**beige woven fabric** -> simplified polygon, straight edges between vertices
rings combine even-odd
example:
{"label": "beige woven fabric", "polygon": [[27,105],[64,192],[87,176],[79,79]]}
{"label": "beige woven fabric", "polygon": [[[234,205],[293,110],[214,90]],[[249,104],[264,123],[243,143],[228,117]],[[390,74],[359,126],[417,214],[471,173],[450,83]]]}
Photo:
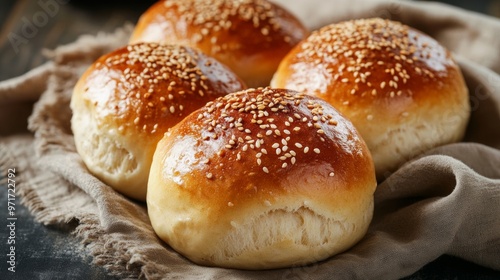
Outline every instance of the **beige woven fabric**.
{"label": "beige woven fabric", "polygon": [[[464,142],[437,148],[411,160],[379,185],[375,194],[375,216],[368,233],[361,242],[347,252],[310,266],[266,271],[245,271],[197,266],[180,256],[157,238],[150,225],[145,205],[134,202],[118,194],[89,173],[76,152],[70,127],[71,112],[69,106],[72,88],[82,71],[99,56],[125,44],[132,28],[126,27],[109,35],[86,36],[69,45],[58,48],[52,52],[50,62],[18,78],[0,83],[0,168],[16,167],[19,172],[19,193],[38,221],[44,224],[57,224],[77,220],[76,235],[86,243],[97,264],[108,268],[111,273],[124,277],[159,279],[395,279],[412,274],[426,264],[443,254],[450,254],[500,271],[500,36],[500,21],[442,5],[405,2],[355,0],[345,1],[329,1],[323,0],[293,1],[279,0],[301,18],[311,29],[344,19],[381,16],[401,21],[432,35],[454,52],[463,70],[471,94],[472,116]],[[28,111],[36,100],[29,122],[29,133],[21,133],[26,127],[26,119],[13,120],[9,116],[20,110]]]}

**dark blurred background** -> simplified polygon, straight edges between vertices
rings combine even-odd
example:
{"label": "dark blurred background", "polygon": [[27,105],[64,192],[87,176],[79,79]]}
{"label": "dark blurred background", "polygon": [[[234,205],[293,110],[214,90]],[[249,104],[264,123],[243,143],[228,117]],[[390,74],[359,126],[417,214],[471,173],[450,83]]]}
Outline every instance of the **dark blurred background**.
{"label": "dark blurred background", "polygon": [[[46,59],[42,53],[42,49],[53,49],[59,45],[72,42],[81,35],[102,32],[111,32],[128,22],[133,24],[146,9],[155,1],[137,0],[110,1],[102,0],[0,0],[0,81],[18,76],[43,63]],[[19,271],[14,275],[7,275],[9,279],[115,279],[107,275],[103,268],[92,265],[89,259],[75,249],[79,242],[69,233],[74,225],[68,229],[47,227],[35,222],[25,207],[18,206],[17,215],[22,218],[19,223],[18,237],[23,250],[19,252]],[[450,256],[442,256],[424,267],[416,273],[405,280],[430,279],[500,279],[500,273]],[[500,18],[500,0],[440,0],[442,2],[480,13]],[[6,201],[6,194],[2,191],[0,195],[0,201]],[[6,244],[3,238],[5,231],[0,232],[2,246]],[[0,219],[5,220],[6,213],[1,212]],[[0,275],[6,275],[3,270]],[[31,252],[37,252],[34,256]]]}
{"label": "dark blurred background", "polygon": [[99,1],[95,0],[86,1],[80,0],[0,0],[0,81],[20,75],[44,62],[45,58],[40,51],[45,48],[52,49],[60,45],[72,42],[82,34],[96,34],[100,32],[112,32],[117,28],[123,26],[125,22],[135,23],[142,12],[146,10],[154,1],[150,0]]}
{"label": "dark blurred background", "polygon": [[500,0],[439,0],[435,2],[440,2],[448,4],[470,10],[485,14],[492,15],[490,16],[500,17]]}

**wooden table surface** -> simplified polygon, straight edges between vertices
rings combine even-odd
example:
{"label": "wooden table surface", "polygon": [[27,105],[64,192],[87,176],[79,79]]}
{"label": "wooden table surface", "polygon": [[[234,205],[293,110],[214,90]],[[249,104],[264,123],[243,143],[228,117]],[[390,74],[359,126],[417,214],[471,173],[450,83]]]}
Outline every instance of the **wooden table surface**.
{"label": "wooden table surface", "polygon": [[[31,0],[0,0],[0,81],[18,76],[43,63],[46,59],[42,53],[42,49],[52,49],[60,45],[72,42],[82,35],[113,31],[127,22],[135,23],[143,11],[155,1],[123,1]],[[92,265],[87,257],[77,250],[78,241],[68,233],[74,225],[63,228],[46,227],[35,222],[27,209],[21,206],[16,212],[20,219],[18,239],[21,245],[18,253],[18,271],[14,274],[3,271],[5,261],[6,243],[4,238],[6,230],[2,230],[1,248],[2,260],[0,279],[115,279],[102,268]],[[442,256],[406,279],[500,279],[500,273],[450,256]],[[500,16],[500,0],[480,0],[476,1],[460,0],[441,0],[459,5],[465,8],[496,16]],[[0,199],[3,206],[7,196],[4,186],[0,186]],[[0,220],[6,220],[7,212],[2,210],[0,214]]]}

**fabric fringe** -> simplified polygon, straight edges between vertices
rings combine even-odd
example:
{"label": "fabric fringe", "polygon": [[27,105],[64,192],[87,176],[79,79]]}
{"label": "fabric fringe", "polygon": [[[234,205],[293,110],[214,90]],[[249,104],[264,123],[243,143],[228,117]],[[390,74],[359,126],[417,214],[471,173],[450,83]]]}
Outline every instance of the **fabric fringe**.
{"label": "fabric fringe", "polygon": [[34,217],[36,221],[45,225],[69,224],[74,218],[68,216],[65,211],[61,211],[56,207],[52,207],[43,202],[41,196],[37,191],[37,185],[44,186],[61,186],[61,179],[52,173],[42,173],[41,175],[34,177],[26,182],[20,190],[19,194],[22,198],[21,203],[26,206]]}
{"label": "fabric fringe", "polygon": [[93,263],[100,266],[104,267],[111,275],[128,278],[139,278],[140,272],[140,268],[124,260],[129,260],[133,257],[128,251],[128,244],[116,238],[112,237],[102,228],[98,216],[88,216],[79,219],[79,224],[73,233],[73,234],[77,236],[93,258]]}
{"label": "fabric fringe", "polygon": [[[77,238],[82,244],[81,252],[85,252],[85,255],[93,258],[93,263],[103,267],[107,270],[109,274],[123,278],[138,278],[141,274],[141,266],[136,263],[131,263],[127,261],[132,259],[132,255],[128,250],[128,244],[118,239],[107,234],[100,224],[99,216],[95,215],[69,216],[64,214],[64,212],[57,208],[49,207],[45,204],[37,190],[37,185],[50,186],[60,186],[63,179],[56,175],[51,173],[39,173],[40,175],[34,177],[28,180],[22,179],[16,187],[17,195],[21,200],[21,204],[25,206],[33,216],[36,221],[45,225],[55,225],[68,224],[75,220],[78,224],[71,234]],[[17,165],[7,145],[0,144],[0,166],[1,170],[6,170],[10,168],[16,168],[16,177],[18,178],[17,174],[22,172]],[[7,184],[7,176],[2,175],[0,182],[2,185]]]}
{"label": "fabric fringe", "polygon": [[0,175],[0,185],[7,185],[8,183],[8,170],[14,168],[15,168],[16,174],[19,173],[19,168],[16,163],[13,156],[10,151],[6,145],[0,143],[0,169],[2,173]]}

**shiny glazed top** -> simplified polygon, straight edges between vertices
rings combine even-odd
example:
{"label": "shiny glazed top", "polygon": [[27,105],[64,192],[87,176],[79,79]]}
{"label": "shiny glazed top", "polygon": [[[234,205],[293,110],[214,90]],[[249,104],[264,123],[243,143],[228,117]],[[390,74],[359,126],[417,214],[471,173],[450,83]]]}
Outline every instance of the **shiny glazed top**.
{"label": "shiny glazed top", "polygon": [[105,55],[98,59],[82,76],[75,88],[74,98],[82,98],[88,105],[98,122],[122,133],[126,131],[161,138],[166,130],[181,120],[191,112],[197,109],[215,98],[244,88],[243,82],[225,66],[200,52],[187,47],[149,43],[140,43],[127,46]]}
{"label": "shiny glazed top", "polygon": [[[228,66],[250,86],[267,86],[272,75],[283,57],[299,42],[309,33],[301,22],[290,13],[277,5],[265,0],[245,0],[239,1],[217,0],[164,0],[155,4],[142,15],[131,37],[130,42],[165,42],[171,44],[179,44],[194,47],[215,58]],[[268,79],[265,85],[251,84],[256,80],[261,80],[263,75]]]}
{"label": "shiny glazed top", "polygon": [[[315,197],[319,204],[328,205],[336,201],[340,210],[343,204],[356,199],[356,194],[366,193],[375,186],[373,162],[365,144],[352,124],[342,116],[331,106],[321,99],[296,92],[282,89],[261,88],[242,91],[219,98],[194,112],[170,130],[160,142],[154,156],[161,164],[161,179],[170,188],[175,188],[182,193],[183,199],[189,197],[191,202],[208,207],[214,213],[219,213],[218,208],[223,212],[225,208],[236,205],[241,206],[247,202],[275,203],[277,199],[286,199],[279,194],[292,193],[301,193],[308,197]],[[342,192],[350,194],[342,196]]]}
{"label": "shiny glazed top", "polygon": [[315,32],[291,51],[280,66],[277,74],[272,82],[273,86],[290,88],[316,95],[328,101],[356,123],[355,119],[357,111],[351,111],[350,107],[359,108],[371,108],[362,112],[362,118],[378,117],[379,120],[388,120],[392,122],[394,118],[401,118],[427,104],[439,104],[445,102],[461,102],[466,93],[464,80],[457,65],[448,51],[432,38],[414,29],[395,21],[374,18],[348,21],[326,26]]}

